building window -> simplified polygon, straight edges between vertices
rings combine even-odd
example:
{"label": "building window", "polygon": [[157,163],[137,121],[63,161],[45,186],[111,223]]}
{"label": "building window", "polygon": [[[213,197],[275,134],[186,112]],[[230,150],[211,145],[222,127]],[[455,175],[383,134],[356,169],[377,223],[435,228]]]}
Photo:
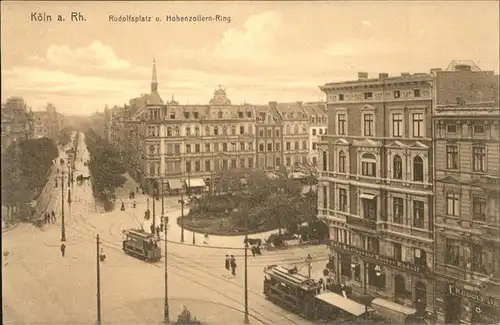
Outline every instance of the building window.
{"label": "building window", "polygon": [[421,96],[420,93],[420,89],[414,89],[413,91],[414,93],[414,97],[420,97]]}
{"label": "building window", "polygon": [[275,129],[275,137],[280,137],[280,130],[279,129]]}
{"label": "building window", "polygon": [[276,157],[275,160],[275,165],[277,166],[281,166],[281,162],[280,157]]}
{"label": "building window", "polygon": [[316,136],[317,132],[317,130],[316,129],[312,129],[312,135],[315,136]]}
{"label": "building window", "polygon": [[312,143],[312,148],[313,150],[317,150],[317,143],[315,142]]}
{"label": "building window", "polygon": [[373,136],[374,119],[373,114],[364,114],[363,117],[364,127],[363,125],[364,136]]}
{"label": "building window", "polygon": [[395,155],[393,159],[393,178],[396,179],[401,180],[402,178],[402,166],[403,166],[402,162],[402,158],[398,155]]}
{"label": "building window", "polygon": [[210,152],[210,144],[208,143],[206,144],[205,145],[205,152]]}
{"label": "building window", "polygon": [[338,100],[340,101],[344,101],[344,94],[338,94]]}
{"label": "building window", "polygon": [[247,117],[250,118],[252,117],[252,113],[249,111],[247,111]]}
{"label": "building window", "polygon": [[365,92],[364,95],[364,99],[367,100],[368,100],[373,98],[373,93],[371,92]]}
{"label": "building window", "polygon": [[253,158],[248,158],[248,168],[253,168]]}
{"label": "building window", "polygon": [[219,143],[215,143],[213,144],[214,148],[214,152],[220,151],[219,150]]}
{"label": "building window", "polygon": [[264,133],[263,129],[259,129],[259,137],[263,138],[264,137]]}
{"label": "building window", "polygon": [[275,149],[276,151],[280,151],[280,143],[275,143]]}
{"label": "building window", "polygon": [[362,201],[363,213],[363,218],[365,219],[377,221],[376,211],[377,205],[376,200],[375,198],[371,199],[364,199],[363,197]]}
{"label": "building window", "polygon": [[459,216],[460,203],[459,202],[459,195],[456,193],[449,192],[451,193],[447,193],[446,197],[447,199],[447,215],[454,216]]}
{"label": "building window", "polygon": [[400,91],[398,90],[396,90],[392,93],[394,93],[394,98],[400,98]]}
{"label": "building window", "polygon": [[414,227],[422,229],[424,228],[424,202],[420,201],[413,201],[413,227]]}
{"label": "building window", "polygon": [[186,144],[186,153],[191,153],[191,145],[190,144]]}
{"label": "building window", "polygon": [[214,126],[214,135],[219,135],[219,130],[217,126]]}
{"label": "building window", "polygon": [[206,136],[210,135],[210,128],[211,127],[207,126],[205,128],[205,134]]}
{"label": "building window", "polygon": [[186,127],[185,131],[186,129],[186,135],[189,136],[191,135],[191,128],[190,127]]}
{"label": "building window", "polygon": [[402,248],[401,244],[395,243],[393,243],[394,255],[394,259],[398,261],[402,261]]}
{"label": "building window", "polygon": [[[328,168],[327,161],[328,161],[327,158],[327,153],[328,152],[324,151],[322,152],[323,168],[322,170],[324,171],[327,171],[327,166]],[[288,159],[287,157],[287,165],[289,165],[288,162],[289,157]]]}
{"label": "building window", "polygon": [[327,186],[323,186],[323,209],[327,209],[328,207],[328,195]]}
{"label": "building window", "polygon": [[176,154],[180,154],[180,144],[175,144],[174,147],[174,153]]}
{"label": "building window", "polygon": [[239,167],[244,168],[245,166],[245,159],[244,158],[240,158],[240,160],[239,165],[240,163]]}
{"label": "building window", "polygon": [[223,169],[228,169],[228,161],[225,159],[222,160],[222,165]]}
{"label": "building window", "polygon": [[294,145],[294,149],[297,150],[299,150],[299,142],[297,141],[295,141]]}
{"label": "building window", "polygon": [[210,160],[206,160],[205,163],[205,171],[211,171],[211,162]]}
{"label": "building window", "polygon": [[195,152],[198,153],[200,152],[200,144],[195,144]]}
{"label": "building window", "polygon": [[179,136],[180,134],[180,130],[178,126],[176,126],[174,130],[174,134],[175,136]]}
{"label": "building window", "polygon": [[286,157],[286,166],[289,167],[291,166],[291,158],[290,157]]}
{"label": "building window", "polygon": [[154,156],[155,154],[155,147],[152,145],[150,145],[149,148],[149,155]]}
{"label": "building window", "polygon": [[223,125],[222,131],[223,129],[223,135],[227,135],[228,131],[228,129],[227,125]]}
{"label": "building window", "polygon": [[448,145],[447,147],[446,145],[447,159],[447,169],[456,170],[459,168],[458,157],[458,146],[456,145]]}
{"label": "building window", "polygon": [[167,136],[172,136],[172,128],[171,127],[167,127]]}
{"label": "building window", "polygon": [[416,156],[413,161],[413,177],[415,182],[423,182],[424,180],[424,166],[422,158],[420,156]]}
{"label": "building window", "polygon": [[339,189],[339,210],[343,212],[347,212],[347,190],[345,189]]}
{"label": "building window", "polygon": [[240,151],[245,151],[245,144],[246,143],[242,142],[240,144]]}
{"label": "building window", "polygon": [[244,126],[240,126],[240,134],[244,134],[245,133],[245,129]]}
{"label": "building window", "polygon": [[377,238],[373,237],[367,237],[367,245],[366,250],[375,253],[379,254],[379,242]]}
{"label": "building window", "polygon": [[340,257],[340,270],[341,276],[345,276],[346,277],[351,278],[351,271],[352,273],[351,266],[351,257],[352,256],[348,255],[341,254]]}
{"label": "building window", "polygon": [[267,129],[267,137],[270,138],[272,137],[272,129]]}
{"label": "building window", "polygon": [[308,142],[304,141],[302,143],[302,148],[303,150],[307,150],[307,143]]}
{"label": "building window", "polygon": [[199,172],[201,169],[201,162],[199,161],[195,161],[195,172]]}
{"label": "building window", "polygon": [[267,146],[267,151],[272,151],[272,143],[268,143]]}
{"label": "building window", "polygon": [[198,136],[200,135],[200,128],[199,127],[195,127],[195,135]]}
{"label": "building window", "polygon": [[485,128],[483,124],[474,124],[473,127],[473,133],[481,134],[485,132]]}
{"label": "building window", "polygon": [[475,146],[474,148],[473,146],[473,171],[476,172],[485,172],[485,163],[486,149],[483,147],[479,147]]}
{"label": "building window", "polygon": [[446,242],[445,259],[445,263],[448,264],[452,265],[459,266],[460,262],[460,244],[457,240],[447,239]]}
{"label": "building window", "polygon": [[366,153],[361,156],[362,167],[362,175],[365,176],[375,177],[376,175],[376,159],[374,155],[370,153]]}
{"label": "building window", "polygon": [[341,150],[339,153],[339,172],[341,173],[345,173],[346,161],[346,156],[344,152],[344,151]]}
{"label": "building window", "polygon": [[423,137],[424,132],[423,123],[423,113],[414,113],[412,114],[413,122],[413,137]]}
{"label": "building window", "polygon": [[346,114],[338,114],[338,135],[346,135]]}
{"label": "building window", "polygon": [[404,202],[402,198],[394,197],[393,197],[393,222],[397,224],[402,224],[403,222]]}
{"label": "building window", "polygon": [[486,198],[479,196],[473,196],[473,220],[480,221],[486,221]]}
{"label": "building window", "polygon": [[155,165],[150,165],[149,170],[150,177],[151,176],[155,176],[155,174],[156,170]]}
{"label": "building window", "polygon": [[231,168],[236,168],[237,166],[237,160],[235,159],[231,159]]}
{"label": "building window", "polygon": [[483,252],[483,249],[481,245],[476,244],[472,244],[471,251],[471,270],[474,272],[482,273],[483,274],[487,274],[487,271],[485,267],[485,263],[487,260],[485,252]]}
{"label": "building window", "polygon": [[228,151],[228,147],[227,143],[223,143],[222,146],[222,150],[223,152],[227,152]]}
{"label": "building window", "polygon": [[262,144],[259,144],[259,151],[262,152],[264,151],[264,144],[260,143]]}
{"label": "building window", "polygon": [[320,128],[319,131],[319,135],[322,135],[323,133],[323,129]]}
{"label": "building window", "polygon": [[286,149],[287,151],[291,150],[291,143],[290,142],[286,142]]}
{"label": "building window", "polygon": [[231,128],[231,135],[234,135],[232,136],[236,135],[236,126],[233,125]]}
{"label": "building window", "polygon": [[223,113],[222,112],[218,112],[218,118],[222,118],[223,117]]}
{"label": "building window", "polygon": [[457,125],[455,124],[448,124],[447,126],[446,124],[447,132],[450,133],[456,133],[457,131]]}
{"label": "building window", "polygon": [[186,172],[189,173],[192,171],[191,168],[191,161],[186,161],[185,165],[186,169]]}
{"label": "building window", "polygon": [[394,113],[393,116],[393,137],[402,137],[403,133],[403,118],[401,113]]}

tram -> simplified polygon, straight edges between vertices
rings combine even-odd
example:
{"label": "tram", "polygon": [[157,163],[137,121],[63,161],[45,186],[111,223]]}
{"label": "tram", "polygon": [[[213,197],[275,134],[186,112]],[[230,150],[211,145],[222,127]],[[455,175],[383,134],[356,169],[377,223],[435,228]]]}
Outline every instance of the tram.
{"label": "tram", "polygon": [[267,299],[279,306],[312,321],[317,320],[322,320],[328,322],[328,324],[343,324],[347,323],[364,324],[380,324],[381,319],[377,319],[374,314],[374,310],[366,305],[361,304],[346,297],[329,291],[322,291],[321,284],[298,273],[296,267],[291,268],[283,266],[271,265],[264,269],[265,276],[264,283],[264,293]]}
{"label": "tram", "polygon": [[160,260],[161,256],[161,249],[157,243],[157,239],[154,235],[139,229],[131,229],[123,232],[126,238],[123,242],[123,246],[122,248],[125,253],[143,260],[150,262],[154,262]]}

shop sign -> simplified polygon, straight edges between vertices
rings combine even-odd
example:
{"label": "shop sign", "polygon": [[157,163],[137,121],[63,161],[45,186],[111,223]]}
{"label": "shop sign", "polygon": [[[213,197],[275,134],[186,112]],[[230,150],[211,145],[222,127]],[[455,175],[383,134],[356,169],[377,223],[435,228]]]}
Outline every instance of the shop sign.
{"label": "shop sign", "polygon": [[468,289],[463,288],[459,288],[453,285],[449,284],[448,287],[449,293],[456,296],[460,296],[488,306],[491,306],[495,308],[500,308],[500,301],[491,297],[488,297],[483,295],[478,291],[466,290]]}
{"label": "shop sign", "polygon": [[426,268],[423,266],[418,266],[405,262],[400,261],[378,254],[371,252],[352,246],[337,242],[331,241],[330,245],[335,248],[348,252],[352,253],[375,260],[381,263],[397,267],[406,271],[409,271],[421,274],[425,273]]}

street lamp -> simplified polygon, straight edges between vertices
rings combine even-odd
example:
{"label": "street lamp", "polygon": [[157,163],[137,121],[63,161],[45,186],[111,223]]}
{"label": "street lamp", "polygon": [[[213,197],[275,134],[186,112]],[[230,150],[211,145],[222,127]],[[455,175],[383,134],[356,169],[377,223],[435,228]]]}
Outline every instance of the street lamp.
{"label": "street lamp", "polygon": [[62,220],[61,231],[61,241],[64,242],[66,241],[65,228],[65,224],[64,205],[64,170],[61,170],[61,191],[62,195],[61,198],[61,216]]}
{"label": "street lamp", "polygon": [[305,260],[306,263],[308,267],[308,277],[310,280],[311,276],[311,272],[312,266],[311,267],[312,259],[312,258],[310,254],[308,254]]}
{"label": "street lamp", "polygon": [[181,199],[179,200],[178,201],[179,204],[181,204],[181,242],[184,243],[184,224],[183,226],[184,218],[184,206],[185,202],[183,199],[182,188],[181,191]]}
{"label": "street lamp", "polygon": [[[193,245],[196,245],[195,236],[195,231],[193,230],[192,232],[193,236],[192,241]],[[194,226],[196,222],[196,218],[194,216],[192,219],[193,224]]]}
{"label": "street lamp", "polygon": [[[165,233],[164,240],[165,259],[164,261],[165,265],[164,266],[164,273],[165,271],[164,278],[165,295],[164,300],[164,320],[165,324],[169,324],[169,314],[168,291],[168,260],[167,255],[168,249],[167,242],[168,244],[167,235],[167,226],[166,221],[164,224],[164,235]],[[161,218],[165,221],[164,213],[164,205],[163,178],[162,181],[161,185],[162,197],[162,203]]]}
{"label": "street lamp", "polygon": [[244,324],[249,324],[248,300],[248,266],[247,262],[248,258],[248,213],[245,219],[245,245],[244,264],[245,268],[244,277],[244,286],[245,294],[244,292],[245,308]]}

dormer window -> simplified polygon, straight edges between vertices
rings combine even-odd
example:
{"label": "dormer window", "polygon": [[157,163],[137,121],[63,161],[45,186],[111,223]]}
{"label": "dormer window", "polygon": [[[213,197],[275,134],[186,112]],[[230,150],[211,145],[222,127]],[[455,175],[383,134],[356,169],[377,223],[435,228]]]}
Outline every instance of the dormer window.
{"label": "dormer window", "polygon": [[247,117],[250,118],[252,117],[252,114],[249,110],[247,113]]}
{"label": "dormer window", "polygon": [[175,119],[175,112],[170,112],[170,119]]}
{"label": "dormer window", "polygon": [[447,128],[447,132],[450,133],[456,133],[457,131],[457,125],[455,124],[449,124],[445,127]]}
{"label": "dormer window", "polygon": [[485,132],[485,128],[483,124],[474,124],[473,127],[473,133],[478,133],[480,134]]}
{"label": "dormer window", "polygon": [[367,100],[368,100],[373,98],[373,93],[371,92],[365,92],[364,95],[364,99]]}
{"label": "dormer window", "polygon": [[190,115],[190,113],[188,112],[184,112],[184,117],[187,119],[189,119]]}
{"label": "dormer window", "polygon": [[243,112],[238,112],[238,116],[239,118],[243,118],[244,116]]}
{"label": "dormer window", "polygon": [[193,112],[193,115],[195,119],[198,119],[199,117],[199,113],[197,112]]}
{"label": "dormer window", "polygon": [[340,101],[344,101],[344,94],[338,94],[338,100]]}
{"label": "dormer window", "polygon": [[222,118],[223,117],[223,113],[222,112],[218,112],[218,118]]}
{"label": "dormer window", "polygon": [[394,98],[400,98],[400,91],[399,90],[395,90],[394,93]]}

